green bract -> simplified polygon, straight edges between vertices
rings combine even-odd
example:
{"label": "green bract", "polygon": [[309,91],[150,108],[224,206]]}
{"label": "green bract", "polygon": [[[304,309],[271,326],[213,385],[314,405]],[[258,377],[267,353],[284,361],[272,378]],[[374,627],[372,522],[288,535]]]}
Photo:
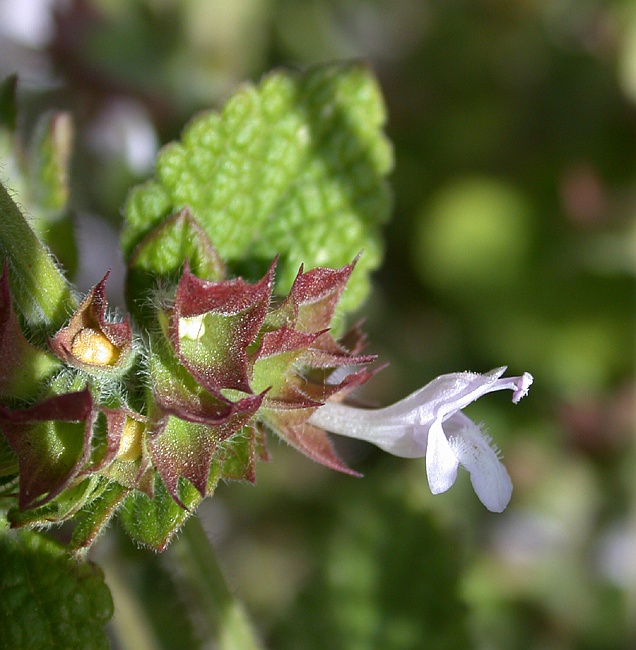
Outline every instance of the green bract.
{"label": "green bract", "polygon": [[139,270],[162,276],[181,267],[184,258],[183,227],[163,231],[160,248],[151,233],[175,213],[187,207],[225,262],[248,275],[255,267],[259,275],[279,253],[276,293],[287,293],[301,264],[308,269],[318,266],[342,267],[363,251],[339,308],[346,311],[359,305],[369,290],[369,272],[378,267],[381,257],[379,227],[389,216],[390,200],[389,189],[384,178],[393,165],[390,144],[381,131],[386,113],[378,86],[368,69],[360,64],[324,66],[302,74],[275,71],[257,86],[245,85],[227,103],[221,112],[206,112],[191,120],[180,141],[164,147],[157,160],[156,178],[132,190],[125,208],[125,226],[121,242],[131,267],[128,288],[128,299],[140,299],[139,290],[148,288],[146,283],[137,283]]}

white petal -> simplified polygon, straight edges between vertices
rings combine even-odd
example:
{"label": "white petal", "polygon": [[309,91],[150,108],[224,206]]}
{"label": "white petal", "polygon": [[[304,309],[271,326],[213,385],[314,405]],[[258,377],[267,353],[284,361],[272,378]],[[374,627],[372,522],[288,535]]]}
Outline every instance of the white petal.
{"label": "white petal", "polygon": [[504,466],[500,461],[496,451],[491,447],[489,438],[485,436],[478,426],[462,413],[458,413],[446,422],[445,426],[450,447],[458,459],[460,464],[468,470],[474,490],[482,503],[492,512],[502,512],[510,502],[512,491],[512,483]]}
{"label": "white petal", "polygon": [[336,402],[327,402],[313,413],[308,422],[333,433],[370,442],[387,452],[400,457],[413,458],[424,457],[426,450],[428,428],[405,422],[398,418],[384,417],[384,409],[369,410],[357,408]]}
{"label": "white petal", "polygon": [[378,410],[383,416],[421,424],[429,424],[440,415],[445,416],[460,410],[492,390],[497,381],[506,370],[505,366],[483,374],[468,372],[461,372],[442,375],[436,378],[423,387],[391,406]]}
{"label": "white petal", "polygon": [[428,443],[426,453],[426,466],[429,485],[432,493],[437,494],[444,492],[450,488],[454,483],[456,479],[459,462],[458,458],[451,448],[442,428],[441,421],[437,420],[430,426],[428,437]]}

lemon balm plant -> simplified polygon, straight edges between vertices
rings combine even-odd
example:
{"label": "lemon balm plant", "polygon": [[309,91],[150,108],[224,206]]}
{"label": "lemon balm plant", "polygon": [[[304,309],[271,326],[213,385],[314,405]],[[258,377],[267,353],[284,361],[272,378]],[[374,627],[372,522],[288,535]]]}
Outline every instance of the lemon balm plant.
{"label": "lemon balm plant", "polygon": [[[390,199],[386,176],[392,165],[391,146],[381,130],[386,116],[379,88],[366,66],[348,64],[324,66],[304,73],[273,72],[258,85],[240,88],[221,109],[196,116],[176,141],[159,152],[154,178],[131,190],[125,207],[121,246],[127,265],[126,293],[128,316],[116,316],[107,301],[108,273],[85,297],[79,297],[5,188],[1,189],[0,254],[3,267],[0,282],[0,458],[5,580],[2,588],[15,620],[2,627],[6,642],[17,647],[31,620],[18,614],[23,593],[39,589],[32,578],[48,561],[69,577],[69,589],[59,602],[81,596],[88,603],[75,627],[80,644],[95,648],[106,643],[99,626],[110,615],[110,599],[96,567],[80,561],[65,565],[67,551],[81,560],[115,514],[131,539],[161,552],[220,481],[255,480],[257,462],[268,458],[267,437],[276,435],[306,456],[335,470],[356,475],[335,453],[327,432],[368,440],[388,452],[407,457],[426,456],[428,480],[433,493],[445,491],[453,484],[460,464],[468,470],[479,499],[492,511],[503,511],[511,497],[511,481],[489,439],[461,410],[484,393],[511,389],[514,403],[526,394],[532,376],[502,377],[503,371],[445,374],[393,407],[362,411],[346,404],[349,395],[379,370],[359,325],[345,326],[347,315],[360,306],[369,291],[369,276],[382,260],[381,226],[389,217]],[[48,117],[39,139],[25,156],[11,150],[11,79],[3,88],[4,144],[9,161],[14,161],[24,188],[14,197],[53,229],[66,218],[68,139],[59,136],[67,121]],[[75,524],[68,549],[32,531],[70,520]],[[226,626],[249,647],[258,645],[240,611]],[[52,606],[43,619],[54,634],[63,635],[63,615]],[[19,576],[11,560],[20,552],[33,558]],[[206,541],[195,538],[199,552]]]}

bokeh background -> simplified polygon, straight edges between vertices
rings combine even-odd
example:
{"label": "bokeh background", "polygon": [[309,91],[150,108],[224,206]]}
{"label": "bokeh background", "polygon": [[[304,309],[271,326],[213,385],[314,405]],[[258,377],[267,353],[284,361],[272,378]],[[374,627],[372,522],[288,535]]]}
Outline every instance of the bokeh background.
{"label": "bokeh background", "polygon": [[[26,139],[37,116],[51,108],[71,111],[74,122],[72,201],[80,253],[76,282],[86,290],[111,266],[110,300],[122,303],[123,275],[117,241],[122,205],[129,187],[151,175],[156,148],[174,138],[197,110],[220,105],[233,89],[277,66],[300,67],[336,59],[363,58],[374,68],[386,97],[389,135],[395,144],[394,215],[386,230],[386,258],[364,310],[371,349],[391,365],[366,386],[365,400],[387,405],[441,373],[467,369],[483,371],[506,363],[515,375],[528,370],[536,377],[529,397],[513,408],[508,395],[494,394],[469,409],[501,447],[515,487],[510,507],[501,516],[488,513],[475,498],[465,472],[448,494],[430,496],[423,461],[392,458],[364,444],[337,441],[343,457],[366,476],[362,481],[334,474],[273,441],[271,464],[259,466],[258,485],[225,485],[199,510],[232,589],[243,599],[268,647],[286,649],[627,649],[636,647],[635,271],[636,267],[636,3],[623,0],[0,0],[0,75],[19,73],[20,129]],[[95,551],[120,606],[111,630],[115,648],[213,648],[182,590],[168,551],[160,557],[128,545],[115,526]]]}

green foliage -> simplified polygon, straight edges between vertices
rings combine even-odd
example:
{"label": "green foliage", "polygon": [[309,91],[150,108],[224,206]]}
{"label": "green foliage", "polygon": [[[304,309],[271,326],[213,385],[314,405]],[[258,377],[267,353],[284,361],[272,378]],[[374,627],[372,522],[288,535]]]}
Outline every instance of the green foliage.
{"label": "green foliage", "polygon": [[143,297],[156,287],[159,281],[173,285],[178,279],[183,263],[187,259],[192,272],[202,279],[216,281],[223,278],[225,270],[223,262],[205,232],[193,217],[189,209],[184,209],[165,221],[146,236],[136,247],[129,261],[128,278],[128,302],[134,315],[141,321],[152,318],[151,305]]}
{"label": "green foliage", "polygon": [[108,649],[108,643],[102,628],[112,615],[113,605],[110,593],[104,582],[101,570],[95,564],[71,560],[63,546],[49,538],[31,531],[8,531],[5,523],[0,526],[0,646],[14,650],[65,650],[72,647],[89,650]]}
{"label": "green foliage", "polygon": [[18,319],[12,304],[9,282],[8,266],[4,268],[0,280],[0,354],[2,358],[3,370],[0,374],[0,397],[4,399],[34,399],[40,391],[42,383],[61,367],[58,360],[48,352],[36,348],[27,341],[19,326]]}
{"label": "green foliage", "polygon": [[93,496],[92,500],[78,513],[76,526],[74,528],[70,546],[76,552],[86,549],[94,542],[99,534],[104,531],[106,525],[128,493],[127,489],[114,481],[107,482],[101,479],[103,486],[99,494]]}
{"label": "green foliage", "polygon": [[[498,518],[471,509],[458,483],[455,492],[411,503],[423,477],[389,462],[378,467],[376,454],[344,446],[345,455],[368,474],[364,482],[340,481],[320,468],[299,462],[283,445],[272,446],[275,462],[259,470],[259,489],[219,491],[207,514],[234,585],[238,584],[274,647],[311,647],[331,633],[368,641],[376,621],[396,621],[406,643],[415,626],[426,636],[413,647],[443,644],[441,628],[458,625],[457,647],[470,647],[453,585],[460,581],[475,646],[508,649],[570,648],[614,650],[636,647],[633,587],[629,549],[633,547],[636,459],[633,434],[634,230],[634,102],[636,98],[636,11],[624,0],[508,3],[335,0],[239,0],[229,3],[89,0],[57,12],[53,47],[36,53],[57,75],[18,89],[28,111],[17,124],[29,127],[60,86],[83,134],[103,128],[114,105],[131,104],[163,143],[171,139],[196,110],[217,104],[244,78],[256,78],[275,65],[305,66],[354,56],[371,62],[389,99],[391,136],[396,149],[396,214],[387,234],[387,265],[378,279],[367,326],[374,350],[392,363],[360,398],[383,405],[448,369],[484,369],[504,363],[536,374],[535,393],[512,419],[498,412],[496,404],[477,406],[477,421],[488,421],[504,452],[516,488],[509,512]],[[140,192],[140,213],[160,216],[161,226],[130,241],[130,284],[141,293],[175,283],[185,256],[196,276],[212,278],[195,266],[201,219],[196,213],[196,227],[166,226],[177,205],[159,175]],[[132,587],[150,617],[160,648],[194,648],[211,643],[180,630],[192,606],[177,608],[173,581],[156,582],[172,555],[139,552],[126,564],[120,548],[112,560]],[[113,137],[75,159],[73,194],[89,212],[113,223],[132,179],[123,159],[129,145]],[[259,278],[267,261],[250,257],[260,247],[260,233],[248,254],[231,261],[229,273]],[[411,476],[405,499],[370,490],[371,482],[395,474]],[[15,455],[0,443],[1,494],[16,494]],[[15,127],[14,83],[0,90],[0,117]],[[377,591],[383,584],[413,623],[406,625]],[[351,569],[351,591],[333,579],[331,566]],[[126,641],[144,625],[133,617],[116,634]],[[23,189],[10,182],[19,204],[35,214]],[[102,522],[100,499],[80,511]],[[435,586],[439,610],[428,609],[435,595],[423,592],[428,581]],[[270,374],[266,358],[258,372],[266,384]],[[394,542],[390,552],[380,552],[383,537]],[[461,549],[453,542],[455,524],[461,531]],[[243,447],[223,468],[245,457]],[[260,98],[262,85],[242,95]],[[366,495],[351,499],[351,484]],[[284,221],[280,241],[293,229]],[[377,635],[377,644],[399,643]],[[175,228],[165,240],[159,229]]]}
{"label": "green foliage", "polygon": [[[119,515],[124,529],[135,542],[156,551],[163,551],[202,501],[202,494],[188,479],[178,478],[179,474],[175,472],[172,476],[176,485],[176,495],[170,493],[157,473],[155,477],[155,490],[152,498],[136,490],[124,499]],[[255,480],[255,460],[257,454],[263,456],[256,436],[249,427],[236,434],[218,450],[210,465],[205,463],[207,449],[200,442],[199,457],[191,453],[198,441],[195,437],[196,432],[202,439],[210,436],[210,428],[170,417],[169,443],[176,447],[180,444],[191,454],[187,458],[193,465],[203,464],[210,468],[206,488],[208,497],[213,494],[220,479],[228,480]],[[93,530],[89,524],[110,502],[108,493],[103,506],[99,501],[88,509],[88,522],[79,524],[80,530],[77,539],[78,545],[86,536],[83,529]],[[173,449],[174,463],[182,462],[182,458]],[[116,492],[111,498],[122,498]],[[175,495],[181,505],[175,501]],[[96,515],[91,513],[94,508]]]}
{"label": "green foliage", "polygon": [[459,596],[461,568],[457,543],[448,543],[447,534],[431,516],[408,506],[403,487],[374,471],[364,481],[342,485],[337,497],[322,515],[324,519],[320,532],[318,564],[315,576],[304,588],[295,606],[287,615],[285,623],[274,634],[272,647],[283,649],[301,648],[308,650],[325,648],[325,639],[333,650],[363,650],[369,648],[392,650],[419,648],[451,650],[470,647],[467,624],[467,611]]}
{"label": "green foliage", "polygon": [[[310,268],[320,265],[338,267],[351,262],[360,251],[364,251],[343,299],[342,310],[351,310],[359,305],[369,291],[369,273],[379,265],[382,254],[378,227],[388,219],[390,202],[385,176],[392,166],[391,148],[381,132],[386,114],[375,79],[363,65],[351,64],[319,67],[304,74],[276,72],[266,77],[258,87],[245,86],[229,99],[221,113],[209,112],[196,117],[186,128],[180,141],[166,146],[158,157],[156,178],[132,191],[125,206],[126,223],[121,240],[125,253],[135,269],[140,253],[134,248],[169,216],[187,206],[222,258],[239,269],[252,267],[256,262],[262,272],[277,254],[281,255],[277,279],[279,293],[288,291],[301,263]],[[149,258],[145,264],[165,268],[165,261]],[[136,296],[138,287],[128,285],[128,296]]]}
{"label": "green foliage", "polygon": [[72,488],[66,490],[55,498],[41,506],[26,510],[21,510],[16,507],[11,508],[7,514],[7,518],[12,527],[23,527],[44,526],[50,523],[56,523],[72,517],[86,502],[90,502],[98,497],[105,489],[105,481],[96,476],[82,480]]}
{"label": "green foliage", "polygon": [[31,226],[43,243],[51,249],[69,273],[73,274],[77,270],[78,256],[69,206],[70,192],[70,180],[69,175],[74,135],[74,126],[69,112],[49,111],[38,118],[29,141],[25,144],[23,134],[17,127],[18,106],[16,97],[17,77],[11,76],[4,80],[0,89],[0,165],[3,171],[3,181],[14,194],[21,209],[31,216]]}

